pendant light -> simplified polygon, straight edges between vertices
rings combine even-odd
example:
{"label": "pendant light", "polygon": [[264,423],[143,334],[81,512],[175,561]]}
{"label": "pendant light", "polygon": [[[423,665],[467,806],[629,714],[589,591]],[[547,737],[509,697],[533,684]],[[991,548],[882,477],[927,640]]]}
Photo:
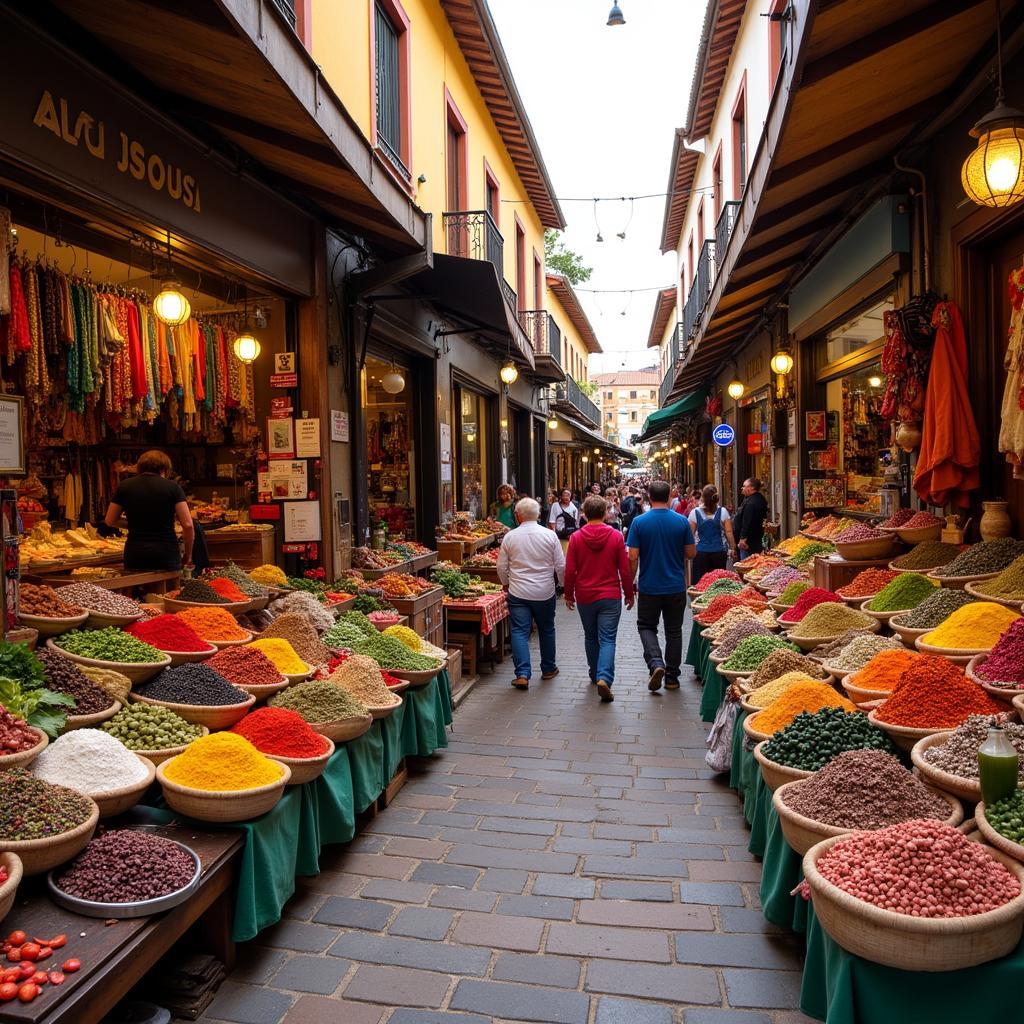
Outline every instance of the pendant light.
{"label": "pendant light", "polygon": [[247,328],[233,340],[233,352],[240,362],[247,365],[253,363],[260,356],[261,348],[259,341],[252,334]]}
{"label": "pendant light", "polygon": [[161,290],[153,300],[153,311],[157,319],[168,326],[179,326],[188,321],[191,315],[191,306],[186,296],[182,293],[180,283],[174,274],[171,256],[171,237],[168,229],[167,236],[167,269],[161,286]]}
{"label": "pendant light", "polygon": [[400,393],[404,390],[406,383],[405,376],[401,373],[392,360],[390,371],[382,376],[381,385],[385,392],[392,395],[396,395]]}
{"label": "pendant light", "polygon": [[606,25],[612,27],[620,26],[625,24],[624,16],[618,3],[614,2],[609,14]]}
{"label": "pendant light", "polygon": [[771,371],[776,374],[782,376],[788,375],[791,371],[794,363],[792,355],[784,349],[780,349],[773,356],[770,362]]}
{"label": "pendant light", "polygon": [[994,208],[1008,207],[1024,199],[1024,112],[1006,105],[1003,84],[1001,36],[1001,13],[999,0],[996,0],[997,82],[995,107],[975,124],[969,133],[978,143],[963,163],[961,175],[963,187],[968,197],[978,205]]}
{"label": "pendant light", "polygon": [[730,397],[735,400],[739,400],[743,395],[745,391],[745,385],[737,378],[731,381],[727,386],[727,392]]}
{"label": "pendant light", "polygon": [[518,380],[519,374],[518,370],[510,359],[501,368],[499,374],[501,381],[507,386],[514,384]]}
{"label": "pendant light", "polygon": [[551,430],[556,429],[558,425],[558,421],[555,415],[551,414],[547,422],[547,427]]}

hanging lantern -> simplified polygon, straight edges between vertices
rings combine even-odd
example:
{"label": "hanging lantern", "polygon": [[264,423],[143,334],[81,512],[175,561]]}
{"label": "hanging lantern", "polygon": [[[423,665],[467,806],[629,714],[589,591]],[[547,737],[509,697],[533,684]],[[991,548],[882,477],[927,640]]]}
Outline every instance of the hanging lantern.
{"label": "hanging lantern", "polygon": [[589,456],[585,455],[583,455],[581,459],[582,463],[586,464],[589,463]]}
{"label": "hanging lantern", "polygon": [[466,439],[468,443],[474,443],[476,439],[475,433],[471,432],[466,434]]}
{"label": "hanging lantern", "polygon": [[502,382],[506,385],[512,385],[518,380],[519,374],[518,370],[512,362],[508,361],[501,367],[499,375]]}
{"label": "hanging lantern", "polygon": [[593,452],[596,456],[600,454],[600,450],[598,447],[594,447]]}
{"label": "hanging lantern", "polygon": [[236,337],[233,343],[233,352],[240,362],[247,365],[251,364],[257,359],[261,351],[260,343],[247,329]]}
{"label": "hanging lantern", "polygon": [[770,362],[771,369],[775,374],[785,376],[791,372],[794,363],[792,355],[784,349],[781,349],[774,354]]}
{"label": "hanging lantern", "polygon": [[873,388],[877,388],[881,387],[882,383],[882,378],[877,375],[873,375],[868,378],[868,385]]}
{"label": "hanging lantern", "polygon": [[743,395],[745,391],[745,387],[743,383],[737,379],[735,379],[729,383],[726,390],[729,396],[735,400],[739,400]]}
{"label": "hanging lantern", "polygon": [[386,393],[394,395],[398,394],[404,390],[406,382],[402,373],[396,368],[393,365],[391,371],[384,375],[380,384]]}
{"label": "hanging lantern", "polygon": [[547,427],[551,430],[557,429],[558,424],[558,419],[553,415],[551,415],[547,422]]}
{"label": "hanging lantern", "polygon": [[610,11],[606,25],[612,27],[620,26],[625,24],[625,19],[618,3],[614,2]]}
{"label": "hanging lantern", "polygon": [[1014,108],[1006,107],[999,95],[996,107],[976,123],[969,133],[978,143],[962,165],[962,185],[968,197],[978,205],[995,208],[1007,207],[1024,199],[1024,113]]}
{"label": "hanging lantern", "polygon": [[179,282],[172,278],[163,282],[161,290],[153,301],[153,308],[154,314],[160,321],[168,326],[179,326],[187,322],[191,315],[191,307],[189,301],[180,290]]}

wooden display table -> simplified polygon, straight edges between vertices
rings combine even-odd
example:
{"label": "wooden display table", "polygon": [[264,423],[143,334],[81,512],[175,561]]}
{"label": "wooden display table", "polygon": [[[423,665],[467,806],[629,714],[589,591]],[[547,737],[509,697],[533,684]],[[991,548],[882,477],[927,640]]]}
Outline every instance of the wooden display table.
{"label": "wooden display table", "polygon": [[814,557],[812,580],[814,585],[834,592],[849,583],[861,572],[867,569],[886,569],[892,559],[900,557],[899,553],[894,553],[885,558],[859,561],[848,561],[837,555]]}
{"label": "wooden display table", "polygon": [[432,566],[437,563],[439,556],[437,550],[416,556],[410,559],[411,571],[417,574],[424,573]]}
{"label": "wooden display table", "polygon": [[413,568],[411,560],[407,560],[382,569],[360,568],[357,571],[361,572],[366,580],[371,581],[377,580],[390,573],[394,573],[413,574]]}
{"label": "wooden display table", "polygon": [[234,944],[231,938],[234,890],[245,833],[230,829],[214,832],[171,824],[154,829],[157,834],[181,841],[195,851],[202,863],[201,887],[188,901],[165,913],[156,916],[105,923],[104,919],[84,917],[56,906],[46,895],[45,875],[23,881],[14,907],[3,923],[5,934],[18,928],[32,935],[68,935],[68,943],[44,965],[56,969],[67,957],[81,960],[81,971],[68,975],[61,987],[43,986],[41,995],[28,1005],[17,1001],[0,1003],[0,1022],[10,1024],[93,1024],[103,1019],[193,925],[200,927],[209,950],[231,971],[234,960]]}
{"label": "wooden display table", "polygon": [[491,546],[498,537],[495,533],[469,540],[438,540],[438,555],[439,559],[461,565],[464,558],[477,553]]}
{"label": "wooden display table", "polygon": [[21,578],[23,582],[39,585],[46,585],[56,588],[78,582],[86,582],[107,590],[130,594],[138,587],[146,594],[162,594],[178,588],[180,579],[180,571],[127,571],[120,567],[118,575],[99,579],[82,579],[71,576],[66,568],[49,572],[28,572],[23,574]]}
{"label": "wooden display table", "polygon": [[481,567],[463,566],[462,571],[470,575],[477,575],[482,581],[496,584],[500,584],[496,566]]}
{"label": "wooden display table", "polygon": [[465,673],[469,678],[476,675],[479,662],[486,659],[491,670],[504,661],[504,650],[509,623],[507,599],[504,593],[485,596],[475,601],[448,601],[444,605],[446,645],[456,646],[464,653]]}
{"label": "wooden display table", "polygon": [[211,561],[215,565],[232,561],[244,569],[251,569],[262,565],[275,563],[275,530],[243,529],[222,529],[205,530],[205,537]]}

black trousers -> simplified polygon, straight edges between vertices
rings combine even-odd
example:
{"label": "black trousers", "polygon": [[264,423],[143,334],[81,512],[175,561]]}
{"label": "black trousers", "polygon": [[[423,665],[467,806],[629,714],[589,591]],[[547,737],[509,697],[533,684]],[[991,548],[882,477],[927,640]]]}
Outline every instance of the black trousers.
{"label": "black trousers", "polygon": [[[659,595],[639,594],[637,605],[637,625],[648,670],[663,666],[668,681],[677,682],[680,675],[683,651],[682,628],[685,610],[686,593],[682,593]],[[658,634],[659,620],[664,622],[665,646],[663,653]]]}
{"label": "black trousers", "polygon": [[715,569],[726,569],[727,552],[705,552],[697,551],[692,566],[692,576],[690,585],[694,586],[704,574]]}

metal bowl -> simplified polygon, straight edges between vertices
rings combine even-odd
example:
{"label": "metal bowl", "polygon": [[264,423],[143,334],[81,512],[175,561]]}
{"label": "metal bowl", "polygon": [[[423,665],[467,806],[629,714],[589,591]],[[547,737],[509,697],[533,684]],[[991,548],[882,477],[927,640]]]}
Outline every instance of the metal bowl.
{"label": "metal bowl", "polygon": [[47,876],[47,884],[50,897],[59,906],[84,916],[107,919],[127,919],[147,917],[173,908],[189,900],[199,888],[201,877],[201,863],[197,854],[190,848],[174,840],[167,841],[174,842],[187,852],[195,863],[195,872],[190,882],[176,891],[155,899],[125,903],[103,903],[86,900],[71,896],[58,888],[54,879],[57,869],[50,871]]}

